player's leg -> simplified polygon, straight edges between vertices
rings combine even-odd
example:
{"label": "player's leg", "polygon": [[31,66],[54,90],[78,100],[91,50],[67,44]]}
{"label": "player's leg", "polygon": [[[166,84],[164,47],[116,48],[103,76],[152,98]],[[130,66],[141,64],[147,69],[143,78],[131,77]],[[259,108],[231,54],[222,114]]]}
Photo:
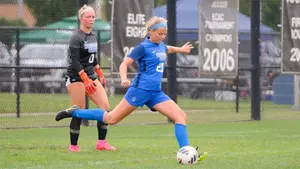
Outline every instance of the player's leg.
{"label": "player's leg", "polygon": [[90,120],[95,120],[104,122],[107,124],[113,125],[117,123],[134,111],[136,107],[143,106],[145,102],[147,102],[151,96],[151,92],[146,91],[139,89],[133,88],[129,88],[125,96],[117,106],[109,113],[101,109],[91,109],[85,110],[76,108],[72,108],[61,111],[56,115],[56,121],[59,121],[65,118],[75,117]]}
{"label": "player's leg", "polygon": [[137,107],[141,107],[150,100],[152,96],[152,92],[150,91],[145,90],[133,87],[130,87],[126,93],[124,97],[118,105],[109,113],[104,115],[104,119],[106,123],[111,124],[115,124],[117,123],[134,111],[136,108]]}
{"label": "player's leg", "polygon": [[95,120],[103,122],[107,124],[112,125],[116,124],[123,119],[128,115],[133,112],[136,108],[137,107],[133,106],[127,102],[127,100],[123,98],[119,104],[110,112],[108,113],[107,111],[100,109],[81,109],[78,107],[72,106],[71,108],[64,110],[60,111],[55,117],[56,121],[59,121],[65,118],[70,118],[75,117],[84,119],[89,120]]}
{"label": "player's leg", "polygon": [[187,118],[185,112],[172,100],[163,92],[157,92],[156,96],[154,97],[147,103],[146,104],[148,107],[157,111],[171,119],[175,124],[175,135],[180,148],[184,146],[185,146],[189,145],[188,134],[187,136],[186,125],[186,120]]}
{"label": "player's leg", "polygon": [[[76,105],[83,109],[85,108],[85,91],[83,83],[79,82],[75,82],[67,85],[67,90],[70,96],[72,105]],[[69,147],[69,151],[73,151],[77,152],[81,150],[80,149],[78,145],[78,139],[79,139],[81,120],[83,119],[77,118],[72,118],[70,124],[70,140],[71,144]]]}
{"label": "player's leg", "polygon": [[105,90],[102,86],[99,80],[97,79],[93,82],[95,83],[97,87],[95,88],[97,89],[95,93],[91,94],[88,95],[88,96],[97,106],[98,107],[104,110],[109,111],[110,107],[107,95]]}
{"label": "player's leg", "polygon": [[[125,96],[117,106],[110,112],[109,113],[104,110],[100,109],[90,109],[86,110],[75,108],[67,109],[60,112],[56,115],[56,121],[59,121],[65,118],[71,117],[84,118],[82,119],[102,121],[107,124],[113,125],[119,122],[120,121],[135,110],[137,106],[144,105],[143,97],[140,97],[144,95],[142,94],[137,92],[135,88],[129,88]],[[132,104],[127,101],[129,100],[132,102],[132,100],[134,100]]]}
{"label": "player's leg", "polygon": [[[157,95],[147,103],[147,106],[152,109],[158,111],[172,120],[175,124],[175,134],[179,147],[189,146],[189,142],[187,133],[186,126],[187,117],[184,111],[172,100],[163,92],[159,92],[161,93]],[[203,153],[199,153],[199,156],[197,160],[200,161],[204,159],[207,155],[207,151]]]}
{"label": "player's leg", "polygon": [[[97,79],[93,82],[96,84],[97,88],[96,92],[92,94],[89,94],[88,97],[101,109],[106,110],[104,111],[109,111],[110,107],[107,95],[105,90],[102,86],[98,79]],[[108,125],[100,121],[97,121],[98,139],[96,145],[96,149],[99,150],[116,150],[116,148],[109,145],[106,139]]]}
{"label": "player's leg", "polygon": [[124,97],[120,102],[111,112],[107,113],[104,114],[103,118],[104,122],[110,125],[113,125],[118,123],[119,122],[134,111],[136,108],[137,107],[133,106],[130,104],[128,102]]}

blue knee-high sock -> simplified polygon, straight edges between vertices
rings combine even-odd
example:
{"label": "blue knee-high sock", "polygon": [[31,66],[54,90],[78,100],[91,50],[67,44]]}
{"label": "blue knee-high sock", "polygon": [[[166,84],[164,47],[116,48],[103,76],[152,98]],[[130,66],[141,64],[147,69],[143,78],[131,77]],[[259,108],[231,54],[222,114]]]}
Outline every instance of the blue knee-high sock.
{"label": "blue knee-high sock", "polygon": [[180,148],[186,146],[190,145],[189,144],[188,137],[187,133],[186,126],[182,124],[175,124],[175,135]]}
{"label": "blue knee-high sock", "polygon": [[105,111],[101,109],[77,109],[72,112],[72,117],[81,118],[87,120],[96,120],[102,122],[103,122],[103,116]]}

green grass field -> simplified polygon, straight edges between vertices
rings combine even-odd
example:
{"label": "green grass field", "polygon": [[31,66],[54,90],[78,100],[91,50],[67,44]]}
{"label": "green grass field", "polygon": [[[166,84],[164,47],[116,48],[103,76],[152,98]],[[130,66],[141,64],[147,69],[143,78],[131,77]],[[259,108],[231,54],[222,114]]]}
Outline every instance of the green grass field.
{"label": "green grass field", "polygon": [[300,151],[299,136],[300,138],[299,120],[265,120],[260,122],[211,123],[205,124],[189,123],[188,130],[191,144],[195,146],[199,146],[201,150],[209,152],[209,157],[202,162],[198,164],[190,166],[182,166],[176,163],[176,152],[178,148],[173,133],[173,125],[169,124],[141,125],[122,125],[110,127],[108,138],[111,144],[117,147],[119,151],[113,152],[96,152],[95,147],[96,129],[92,127],[82,127],[80,143],[82,151],[79,153],[71,153],[67,152],[68,142],[68,128],[51,128],[4,130],[0,130],[0,168],[4,169],[7,168],[49,169],[72,168],[76,169],[121,168],[136,168],[151,169],[156,168],[167,169],[182,168],[225,169],[295,169],[300,168],[300,160],[299,162]]}
{"label": "green grass field", "polygon": [[[59,110],[64,109],[68,106],[70,106],[70,99],[68,94],[34,94],[20,93],[20,106],[21,112],[26,113],[52,112],[55,112]],[[178,96],[178,103],[182,109],[188,109],[211,109],[209,110],[221,109],[226,111],[229,110],[233,112],[235,111],[235,102],[221,102],[223,101],[218,102],[211,100],[196,100],[190,99],[183,97]],[[0,113],[16,113],[16,94],[12,93],[0,93]],[[286,109],[292,106],[280,105],[275,105],[268,101],[269,102],[262,102],[261,105],[262,110],[267,109]],[[118,95],[109,97],[109,101],[112,108],[116,106],[123,97],[123,95]],[[240,100],[240,107],[241,111],[250,111],[251,104],[249,100]],[[90,101],[90,107],[93,108],[97,107]]]}
{"label": "green grass field", "polygon": [[[70,106],[69,96],[65,94],[20,94],[20,118],[15,118],[16,114],[16,95],[8,93],[0,93],[0,128],[39,127],[68,126],[69,121],[65,121],[61,123],[57,123],[53,121],[55,113]],[[204,123],[249,120],[250,118],[250,109],[251,105],[249,101],[245,100],[240,102],[240,113],[235,113],[235,102],[218,102],[211,100],[195,100],[182,97],[178,97],[178,103],[180,107],[188,113],[190,118],[193,122]],[[262,102],[262,119],[276,119],[295,118],[293,117],[284,117],[290,114],[294,115],[296,112],[291,110],[291,106],[281,105],[275,105],[270,102]],[[129,117],[129,122],[123,120],[122,123],[140,123],[144,124],[149,123],[162,123],[167,120],[159,114],[154,114],[149,112],[146,114],[133,113],[136,115]],[[123,97],[119,95],[108,97],[112,108],[116,106]],[[96,106],[90,101],[90,108],[95,108]],[[137,112],[141,110],[145,111],[148,108],[144,107],[145,108],[139,108]],[[148,116],[144,119],[142,116]]]}
{"label": "green grass field", "polygon": [[[78,153],[70,153],[66,151],[69,144],[69,131],[68,127],[69,119],[58,122],[54,121],[55,112],[63,108],[69,104],[68,96],[63,94],[59,95],[21,94],[21,108],[24,112],[20,118],[0,116],[0,128],[31,127],[36,128],[16,129],[0,129],[0,168],[48,169],[72,168],[76,169],[121,168],[134,168],[151,169],[155,168],[168,169],[180,168],[215,169],[296,169],[300,168],[299,158],[300,154],[300,146],[299,142],[300,134],[299,122],[300,118],[300,112],[291,110],[291,106],[274,105],[270,102],[262,102],[262,121],[250,121],[250,101],[241,101],[241,109],[239,113],[235,113],[235,107],[233,102],[217,102],[210,100],[195,100],[179,97],[178,104],[187,112],[188,120],[188,132],[191,145],[199,146],[200,150],[209,152],[209,157],[199,164],[188,166],[179,165],[176,161],[176,152],[178,148],[175,138],[173,125],[166,123],[166,117],[157,113],[153,113],[140,109],[115,126],[110,126],[108,137],[110,143],[119,149],[115,152],[99,152],[95,150],[96,136],[96,129],[93,125],[89,127],[82,127],[79,143],[82,151]],[[16,96],[8,94],[0,94],[0,106],[2,115],[15,112],[12,107],[15,103],[8,98]],[[114,107],[122,96],[110,97],[111,106]],[[43,112],[54,112],[46,115],[39,115]],[[39,128],[42,126],[54,126],[49,128]]]}

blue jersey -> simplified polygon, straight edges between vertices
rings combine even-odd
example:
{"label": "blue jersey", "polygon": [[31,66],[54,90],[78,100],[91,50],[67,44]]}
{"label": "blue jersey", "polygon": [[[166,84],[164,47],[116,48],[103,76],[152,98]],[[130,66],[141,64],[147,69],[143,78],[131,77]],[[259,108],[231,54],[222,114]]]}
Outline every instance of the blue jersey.
{"label": "blue jersey", "polygon": [[158,43],[160,44],[154,43],[153,43],[148,39],[150,38],[146,38],[142,43],[135,47],[128,57],[132,58],[133,59],[138,62],[139,68],[139,70],[133,81],[131,86],[133,87],[142,89],[147,90],[152,90],[157,91],[161,90],[161,85],[163,74],[164,67],[166,59],[166,53],[168,49],[164,42]]}

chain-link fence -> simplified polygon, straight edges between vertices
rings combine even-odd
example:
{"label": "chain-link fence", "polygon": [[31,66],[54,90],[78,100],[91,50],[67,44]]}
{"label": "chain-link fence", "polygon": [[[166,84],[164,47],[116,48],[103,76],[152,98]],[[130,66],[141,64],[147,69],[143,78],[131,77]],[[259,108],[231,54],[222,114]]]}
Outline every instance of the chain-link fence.
{"label": "chain-link fence", "polygon": [[[0,100],[1,128],[31,127],[50,126],[55,126],[53,119],[53,112],[57,112],[58,108],[63,109],[71,103],[65,87],[65,77],[67,65],[67,57],[68,43],[72,33],[79,26],[77,16],[77,10],[79,7],[79,1],[21,1],[9,0],[0,3],[1,12],[0,13],[0,52]],[[94,26],[93,32],[97,37],[98,45],[97,58],[103,68],[107,70],[109,65],[109,59],[105,53],[109,52],[108,42],[110,39],[110,23],[104,16],[101,8],[105,8],[107,4],[92,0],[87,4],[95,8],[96,20]]]}
{"label": "chain-link fence", "polygon": [[[31,16],[35,17],[34,24],[43,26],[43,29],[37,26],[33,27],[9,27],[5,25],[0,28],[0,98],[0,128],[40,127],[68,125],[69,121],[59,123],[55,122],[54,117],[57,111],[64,109],[70,106],[70,100],[65,88],[64,79],[66,71],[68,41],[73,30],[78,27],[76,16],[77,4],[69,3],[74,10],[69,12],[70,15],[60,18],[55,21],[42,22],[37,20],[36,11],[32,12],[36,5],[41,4],[34,1],[37,4],[23,3],[28,6],[21,8],[19,12],[23,12],[23,18],[28,18],[25,9],[28,10]],[[226,110],[234,114],[241,111],[247,112],[249,119],[251,109],[250,105],[251,89],[251,70],[250,39],[240,41],[239,48],[239,76],[232,78],[204,78],[199,76],[199,58],[197,48],[188,55],[177,54],[177,85],[178,103],[183,109],[199,111],[216,109],[220,111]],[[263,34],[261,44],[261,83],[262,109],[265,110],[264,104],[270,102],[272,98],[272,87],[273,79],[280,74],[280,33],[273,33],[271,34]],[[97,19],[94,31],[98,39],[98,58],[102,68],[106,69],[105,73],[109,82],[107,86],[111,106],[114,107],[121,98],[125,90],[120,87],[118,78],[112,76],[108,70],[110,66],[110,23],[101,19]],[[188,30],[181,30],[182,34],[193,36],[195,32]],[[167,92],[167,79],[164,79],[163,88]],[[250,33],[242,33],[238,36],[250,36]],[[179,38],[177,44],[180,45],[184,42]],[[27,23],[27,19],[25,19],[26,26],[32,26]],[[197,39],[192,42],[197,46]],[[42,13],[45,15],[51,15],[51,13]],[[219,102],[223,106],[216,106]],[[90,108],[95,106],[90,103]],[[206,105],[209,101],[211,104]],[[18,4],[10,4],[13,6]]]}

